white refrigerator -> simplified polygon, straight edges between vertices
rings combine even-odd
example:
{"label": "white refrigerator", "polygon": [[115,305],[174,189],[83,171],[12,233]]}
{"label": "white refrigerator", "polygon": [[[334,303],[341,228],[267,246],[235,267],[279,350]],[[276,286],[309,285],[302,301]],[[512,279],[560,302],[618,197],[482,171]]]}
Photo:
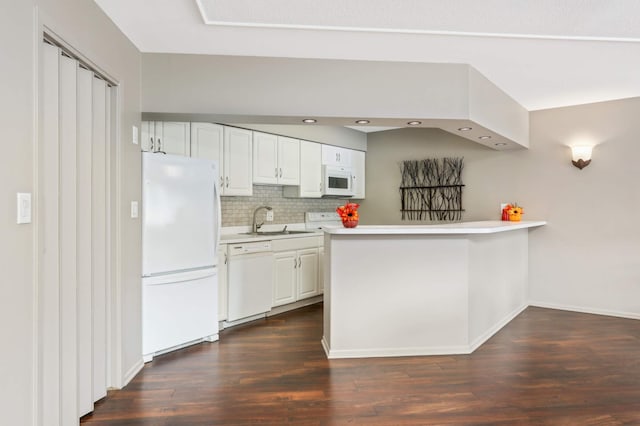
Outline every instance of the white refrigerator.
{"label": "white refrigerator", "polygon": [[206,340],[213,341],[218,340],[218,300],[217,251],[220,229],[220,199],[217,185],[218,167],[215,161],[156,153],[142,152],[143,191],[142,204],[142,286],[143,358],[145,362],[151,361],[153,356]]}

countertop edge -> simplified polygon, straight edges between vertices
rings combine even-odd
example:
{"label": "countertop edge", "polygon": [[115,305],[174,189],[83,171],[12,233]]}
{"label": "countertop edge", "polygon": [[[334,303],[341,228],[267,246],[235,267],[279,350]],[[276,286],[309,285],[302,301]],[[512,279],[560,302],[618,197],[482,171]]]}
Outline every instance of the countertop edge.
{"label": "countertop edge", "polygon": [[315,232],[277,235],[253,235],[231,234],[226,234],[222,235],[219,244],[233,244],[251,242],[268,241],[281,239],[304,238],[323,236],[325,232],[319,231]]}
{"label": "countertop edge", "polygon": [[453,224],[435,225],[364,225],[353,228],[347,228],[336,226],[321,228],[325,233],[333,235],[449,235],[472,234],[490,234],[537,227],[546,225],[547,221],[532,221],[512,222],[490,221],[476,221],[472,222],[465,222]]}

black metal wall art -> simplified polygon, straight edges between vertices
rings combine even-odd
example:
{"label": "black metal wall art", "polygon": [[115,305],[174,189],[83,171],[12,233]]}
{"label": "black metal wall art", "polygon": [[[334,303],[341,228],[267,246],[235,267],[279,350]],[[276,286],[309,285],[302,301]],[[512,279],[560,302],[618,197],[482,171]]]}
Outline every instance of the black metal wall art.
{"label": "black metal wall art", "polygon": [[462,220],[462,190],[463,186],[461,178],[463,167],[463,157],[454,158],[432,158],[420,160],[406,160],[401,163],[401,208],[402,220],[422,220],[457,221]]}

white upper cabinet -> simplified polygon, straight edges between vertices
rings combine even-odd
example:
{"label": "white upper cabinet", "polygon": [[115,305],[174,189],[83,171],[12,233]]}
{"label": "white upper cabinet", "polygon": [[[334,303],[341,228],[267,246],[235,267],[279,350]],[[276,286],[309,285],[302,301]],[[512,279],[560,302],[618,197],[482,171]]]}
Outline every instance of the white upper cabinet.
{"label": "white upper cabinet", "polygon": [[141,121],[141,139],[140,143],[142,151],[155,152],[155,122],[149,121]]}
{"label": "white upper cabinet", "polygon": [[143,151],[158,152],[163,152],[169,154],[188,156],[190,155],[190,122],[175,122],[143,121],[142,125],[141,140],[142,138],[141,148]]}
{"label": "white upper cabinet", "polygon": [[224,126],[211,123],[203,123],[193,122],[191,125],[191,157],[202,158],[216,161],[218,164],[220,182],[219,182],[221,189],[224,183],[224,131]]}
{"label": "white upper cabinet", "polygon": [[278,183],[282,185],[299,185],[300,179],[300,140],[287,137],[278,136],[278,166],[279,170],[278,179]]}
{"label": "white upper cabinet", "polygon": [[307,141],[300,141],[300,184],[297,196],[301,197],[318,198],[322,197],[322,183],[321,144]]}
{"label": "white upper cabinet", "polygon": [[224,126],[224,187],[221,195],[252,195],[253,184],[252,173],[252,140],[253,132],[249,130]]}
{"label": "white upper cabinet", "polygon": [[156,122],[156,141],[159,147],[159,150],[168,154],[190,156],[190,122]]}
{"label": "white upper cabinet", "polygon": [[365,199],[365,152],[361,151],[353,150],[351,152],[351,159],[353,190],[354,194],[353,198],[358,199]]}
{"label": "white upper cabinet", "polygon": [[300,153],[299,140],[291,138],[258,132],[254,132],[253,149],[253,183],[262,184],[298,185],[299,181],[300,161],[299,157]]}
{"label": "white upper cabinet", "polygon": [[322,164],[324,165],[347,166],[351,166],[351,154],[352,150],[345,148],[338,147],[330,145],[322,145]]}
{"label": "white upper cabinet", "polygon": [[285,197],[293,197],[318,198],[322,197],[322,144],[308,141],[300,140],[300,170],[299,175],[300,177],[299,186],[291,187],[285,187],[283,192]]}
{"label": "white upper cabinet", "polygon": [[261,184],[277,184],[279,171],[278,168],[278,136],[259,132],[254,132],[253,141],[253,182]]}

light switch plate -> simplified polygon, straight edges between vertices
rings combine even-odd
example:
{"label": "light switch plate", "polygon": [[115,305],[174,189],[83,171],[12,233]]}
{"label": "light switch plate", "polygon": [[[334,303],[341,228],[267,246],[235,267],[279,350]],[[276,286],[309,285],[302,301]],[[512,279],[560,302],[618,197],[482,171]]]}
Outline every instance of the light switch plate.
{"label": "light switch plate", "polygon": [[138,203],[137,201],[132,201],[131,204],[131,218],[138,218],[139,214],[139,210]]}
{"label": "light switch plate", "polygon": [[138,127],[134,125],[132,128],[132,143],[137,145],[138,143]]}
{"label": "light switch plate", "polygon": [[273,221],[274,219],[274,214],[273,210],[268,210],[266,213],[266,221]]}
{"label": "light switch plate", "polygon": [[17,224],[24,224],[31,223],[31,193],[17,193]]}

